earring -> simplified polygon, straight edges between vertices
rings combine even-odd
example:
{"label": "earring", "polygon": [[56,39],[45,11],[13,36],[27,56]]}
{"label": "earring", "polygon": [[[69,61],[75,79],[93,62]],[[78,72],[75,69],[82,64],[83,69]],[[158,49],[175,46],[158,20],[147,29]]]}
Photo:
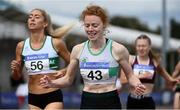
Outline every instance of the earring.
{"label": "earring", "polygon": [[103,33],[103,35],[106,35],[111,32],[107,29],[105,29]]}

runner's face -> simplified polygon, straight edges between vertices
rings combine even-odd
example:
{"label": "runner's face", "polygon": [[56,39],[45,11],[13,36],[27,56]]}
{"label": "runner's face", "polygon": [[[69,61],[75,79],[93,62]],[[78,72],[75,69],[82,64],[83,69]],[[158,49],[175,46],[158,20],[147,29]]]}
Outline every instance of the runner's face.
{"label": "runner's face", "polygon": [[84,19],[84,28],[86,33],[87,33],[89,40],[95,40],[100,37],[104,35],[103,34],[104,29],[103,26],[104,28],[102,20],[101,21],[100,17],[93,15],[86,15]]}
{"label": "runner's face", "polygon": [[136,51],[138,55],[144,57],[144,56],[148,56],[149,52],[151,48],[151,45],[150,47],[149,43],[147,39],[138,39],[136,43]]}
{"label": "runner's face", "polygon": [[29,14],[28,23],[28,28],[31,30],[37,30],[44,29],[46,26],[46,24],[44,20],[44,16],[42,14],[39,10],[35,10],[31,11],[31,13]]}

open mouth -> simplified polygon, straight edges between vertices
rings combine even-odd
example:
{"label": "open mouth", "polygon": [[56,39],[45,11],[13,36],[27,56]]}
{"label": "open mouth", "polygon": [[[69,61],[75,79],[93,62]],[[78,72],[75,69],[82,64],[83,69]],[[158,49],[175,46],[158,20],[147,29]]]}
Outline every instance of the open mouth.
{"label": "open mouth", "polygon": [[30,23],[30,26],[35,26],[37,24],[33,23]]}
{"label": "open mouth", "polygon": [[86,33],[90,36],[94,36],[98,33],[96,32],[88,32]]}

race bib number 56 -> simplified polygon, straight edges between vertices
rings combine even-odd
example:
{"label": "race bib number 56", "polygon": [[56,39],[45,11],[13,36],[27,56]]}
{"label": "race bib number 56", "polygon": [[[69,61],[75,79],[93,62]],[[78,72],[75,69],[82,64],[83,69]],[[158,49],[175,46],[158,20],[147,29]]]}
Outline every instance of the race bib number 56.
{"label": "race bib number 56", "polygon": [[49,64],[48,54],[37,54],[33,55],[25,56],[25,64],[28,71],[29,72],[37,72],[42,70],[47,69],[50,67],[48,66]]}

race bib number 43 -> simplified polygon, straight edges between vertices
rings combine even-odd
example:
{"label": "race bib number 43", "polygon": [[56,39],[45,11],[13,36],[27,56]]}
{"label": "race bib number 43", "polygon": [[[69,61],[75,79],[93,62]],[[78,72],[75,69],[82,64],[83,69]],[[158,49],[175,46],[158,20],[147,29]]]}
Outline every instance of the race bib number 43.
{"label": "race bib number 43", "polygon": [[81,62],[80,68],[82,69],[80,69],[82,77],[86,80],[90,80],[94,81],[97,80],[95,81],[100,80],[105,80],[109,78],[109,63],[99,62],[83,62],[82,64]]}

